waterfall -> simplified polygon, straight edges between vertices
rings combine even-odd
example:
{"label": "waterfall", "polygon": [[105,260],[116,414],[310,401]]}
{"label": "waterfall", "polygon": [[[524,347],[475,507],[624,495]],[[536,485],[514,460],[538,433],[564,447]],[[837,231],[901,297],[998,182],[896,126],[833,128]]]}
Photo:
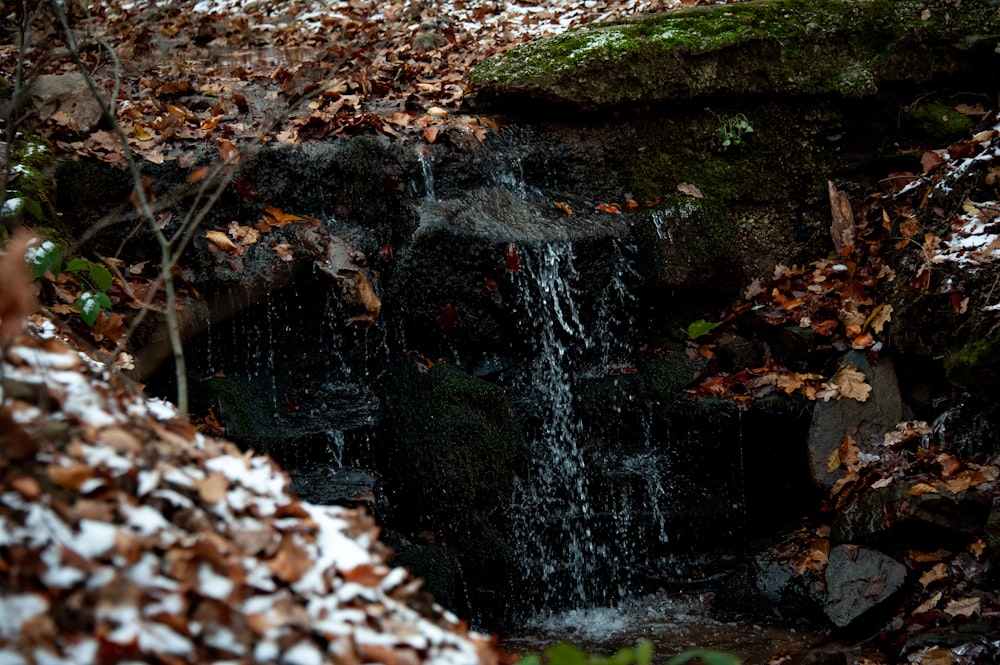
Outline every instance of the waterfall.
{"label": "waterfall", "polygon": [[[516,479],[511,508],[517,563],[521,568],[521,586],[528,598],[522,602],[532,610],[617,603],[627,594],[633,543],[645,535],[637,536],[636,503],[632,497],[635,478],[641,478],[655,504],[665,494],[659,462],[649,448],[648,435],[639,452],[616,457],[589,440],[580,414],[578,388],[582,379],[604,380],[622,368],[623,360],[632,354],[630,306],[637,275],[619,242],[609,239],[611,272],[603,291],[584,293],[574,262],[574,243],[561,240],[523,251],[519,285],[522,305],[520,315],[536,340],[536,352],[518,383],[512,387],[513,397],[529,415],[532,459],[529,472]],[[666,536],[660,533],[648,535],[659,540]]]}
{"label": "waterfall", "polygon": [[516,479],[512,507],[516,542],[524,551],[518,553],[519,563],[524,566],[523,579],[530,585],[540,585],[544,588],[543,603],[554,593],[576,603],[586,603],[590,592],[585,581],[597,568],[596,549],[588,527],[590,512],[585,464],[578,444],[582,428],[573,406],[572,369],[580,346],[588,347],[594,344],[581,322],[571,284],[561,273],[573,276],[572,244],[564,243],[545,246],[537,257],[525,253],[522,266],[523,276],[522,290],[525,314],[537,329],[539,349],[531,368],[526,398],[538,408],[538,424],[532,444],[532,467],[528,477]]}

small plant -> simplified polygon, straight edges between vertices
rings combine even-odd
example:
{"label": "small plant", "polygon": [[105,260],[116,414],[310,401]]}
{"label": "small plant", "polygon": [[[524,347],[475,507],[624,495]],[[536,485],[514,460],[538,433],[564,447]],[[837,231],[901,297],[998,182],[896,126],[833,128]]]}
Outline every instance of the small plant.
{"label": "small plant", "polygon": [[58,244],[50,240],[45,240],[40,245],[30,248],[26,256],[32,279],[37,279],[48,273],[57,276],[62,272],[73,273],[83,289],[73,305],[80,311],[81,318],[89,327],[93,327],[102,309],[111,310],[112,304],[107,294],[113,282],[113,277],[107,268],[86,258],[74,258],[63,267],[63,254]]}
{"label": "small plant", "polygon": [[[642,640],[633,648],[623,648],[614,654],[609,656],[590,654],[570,644],[560,643],[545,650],[542,655],[534,654],[527,655],[519,661],[518,665],[651,665],[653,654],[653,644],[648,640]],[[741,661],[737,657],[721,652],[702,649],[693,649],[680,654],[668,661],[666,665],[682,665],[691,661],[704,663],[704,665],[740,665]]]}
{"label": "small plant", "polygon": [[744,135],[754,133],[754,129],[746,117],[743,113],[732,116],[722,116],[720,124],[715,133],[720,145],[723,149],[727,149],[733,146],[738,147],[742,147],[745,143]]}

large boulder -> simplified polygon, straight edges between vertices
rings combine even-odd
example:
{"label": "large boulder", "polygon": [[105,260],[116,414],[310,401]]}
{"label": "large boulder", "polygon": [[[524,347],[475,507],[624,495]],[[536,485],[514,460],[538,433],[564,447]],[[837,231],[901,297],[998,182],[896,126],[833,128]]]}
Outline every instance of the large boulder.
{"label": "large boulder", "polygon": [[558,36],[537,40],[486,61],[473,70],[469,79],[480,100],[512,106],[521,100],[563,103],[589,109],[632,103],[673,102],[703,97],[768,93],[832,93],[851,96],[871,95],[889,84],[928,82],[939,76],[956,76],[982,66],[982,58],[997,58],[993,51],[1000,23],[993,0],[974,0],[957,5],[941,0],[916,4],[888,2],[857,3],[844,0],[767,0],[740,4],[706,7],[583,27]]}
{"label": "large boulder", "polygon": [[883,355],[876,363],[870,362],[864,352],[851,351],[842,358],[841,365],[845,367],[853,367],[864,375],[866,381],[871,387],[870,397],[864,402],[848,398],[831,401],[816,401],[808,436],[809,466],[811,477],[818,486],[831,488],[841,476],[839,457],[835,465],[830,462],[831,456],[836,454],[845,436],[850,434],[857,442],[867,441],[873,437],[880,441],[884,433],[906,418],[907,409],[902,400],[891,360]]}
{"label": "large boulder", "polygon": [[827,594],[824,610],[827,616],[837,627],[845,628],[885,603],[902,588],[906,578],[906,567],[880,551],[855,545],[841,545],[831,549],[825,575]]}

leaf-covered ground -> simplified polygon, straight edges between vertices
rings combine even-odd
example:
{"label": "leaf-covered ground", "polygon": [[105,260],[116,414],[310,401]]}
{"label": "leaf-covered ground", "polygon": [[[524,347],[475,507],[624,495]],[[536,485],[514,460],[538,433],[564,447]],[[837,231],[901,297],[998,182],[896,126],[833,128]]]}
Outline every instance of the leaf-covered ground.
{"label": "leaf-covered ground", "polygon": [[[194,162],[189,148],[225,139],[238,145],[253,140],[292,142],[329,137],[373,133],[388,135],[421,134],[432,143],[440,131],[456,131],[481,140],[495,124],[489,119],[461,113],[467,92],[467,75],[471,67],[491,55],[538,36],[556,34],[585,23],[703,3],[699,0],[571,0],[498,2],[483,0],[411,0],[387,3],[361,0],[284,0],[277,2],[218,0],[159,2],[102,0],[85,9],[72,7],[70,19],[83,63],[107,93],[115,92],[117,118],[126,130],[131,147],[149,161],[179,160],[183,167]],[[105,128],[94,133],[78,132],[70,115],[53,113],[46,118],[46,130],[64,151],[120,162],[119,139]],[[67,44],[58,21],[44,17],[33,24],[26,72],[60,73],[77,70],[64,51]],[[19,54],[15,37],[18,14],[10,7],[2,16],[5,45],[0,46],[0,74],[13,83]]]}

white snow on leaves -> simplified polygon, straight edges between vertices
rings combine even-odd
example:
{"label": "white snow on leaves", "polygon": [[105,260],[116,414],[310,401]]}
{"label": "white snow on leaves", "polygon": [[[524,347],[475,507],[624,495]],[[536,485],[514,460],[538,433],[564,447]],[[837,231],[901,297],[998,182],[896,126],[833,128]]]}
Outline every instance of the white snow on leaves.
{"label": "white snow on leaves", "polygon": [[384,559],[372,520],[357,510],[301,503],[287,490],[288,478],[267,458],[245,454],[229,443],[200,436],[165,403],[147,400],[133,384],[98,369],[56,340],[25,339],[7,349],[1,368],[5,391],[1,407],[37,446],[33,463],[10,459],[0,449],[0,543],[3,553],[4,584],[0,593],[0,663],[97,663],[110,653],[117,659],[141,662],[171,657],[192,663],[234,661],[300,664],[394,662],[464,665],[498,662],[486,637],[471,633],[440,608],[418,610],[408,604],[418,584],[404,569],[393,569]]}

